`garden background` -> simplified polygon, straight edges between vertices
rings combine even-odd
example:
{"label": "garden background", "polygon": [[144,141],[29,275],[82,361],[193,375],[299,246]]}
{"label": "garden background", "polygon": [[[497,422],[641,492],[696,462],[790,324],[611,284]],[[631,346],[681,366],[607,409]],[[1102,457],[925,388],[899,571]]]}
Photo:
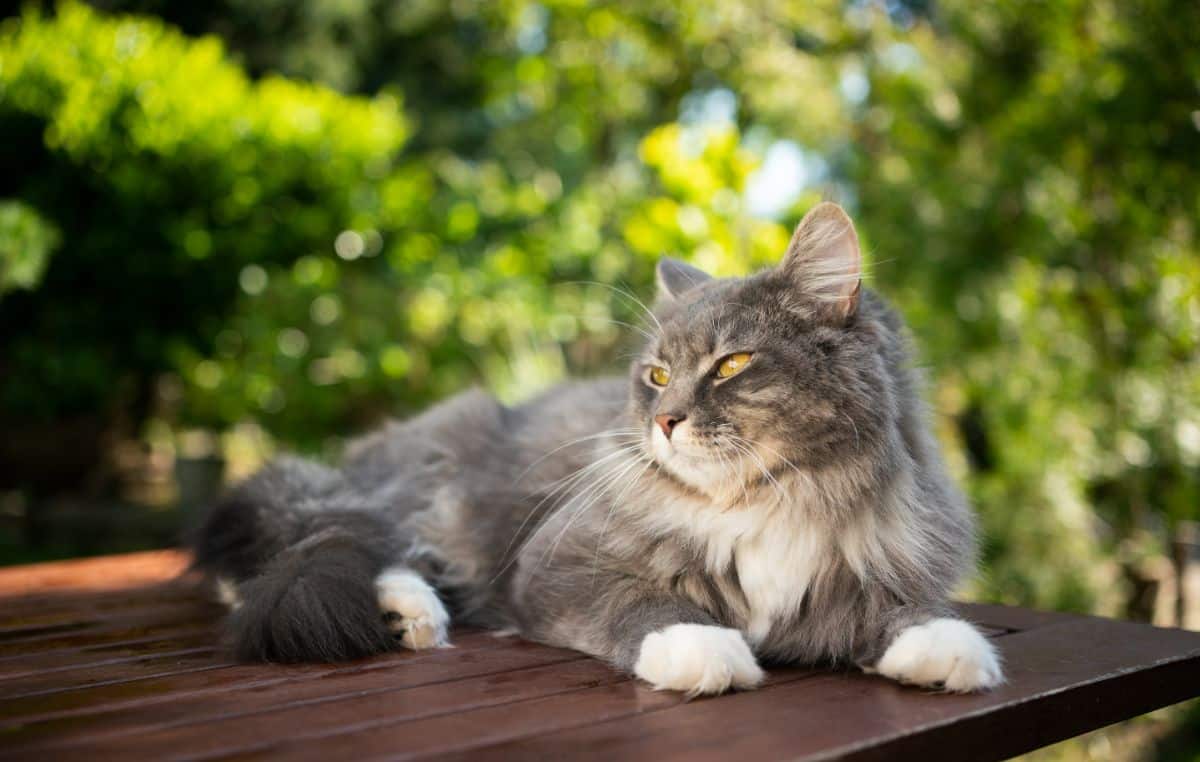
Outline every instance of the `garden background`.
{"label": "garden background", "polygon": [[[346,436],[476,384],[514,402],[565,376],[620,369],[660,254],[680,257],[718,274],[738,274],[776,261],[802,212],[824,197],[842,202],[857,220],[872,283],[907,315],[930,380],[929,399],[953,469],[980,511],[984,532],[982,572],[965,593],[980,599],[1200,626],[1200,390],[1200,5],[1191,0],[1061,0],[1057,2],[696,0],[601,3],[578,0],[216,0],[101,0],[11,9],[0,30],[0,564],[168,544],[211,493],[284,447],[333,456]],[[1044,754],[1189,756],[1200,736],[1176,710]]]}

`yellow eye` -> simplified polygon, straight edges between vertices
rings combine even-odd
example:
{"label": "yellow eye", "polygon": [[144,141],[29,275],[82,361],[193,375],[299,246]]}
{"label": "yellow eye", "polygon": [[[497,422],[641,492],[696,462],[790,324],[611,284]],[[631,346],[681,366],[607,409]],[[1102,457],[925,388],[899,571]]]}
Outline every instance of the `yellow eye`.
{"label": "yellow eye", "polygon": [[735,375],[741,372],[749,362],[752,356],[750,353],[735,353],[725,358],[718,367],[716,375],[720,378],[727,378]]}
{"label": "yellow eye", "polygon": [[651,382],[658,386],[666,386],[670,379],[670,373],[664,368],[657,366],[651,366],[649,375]]}

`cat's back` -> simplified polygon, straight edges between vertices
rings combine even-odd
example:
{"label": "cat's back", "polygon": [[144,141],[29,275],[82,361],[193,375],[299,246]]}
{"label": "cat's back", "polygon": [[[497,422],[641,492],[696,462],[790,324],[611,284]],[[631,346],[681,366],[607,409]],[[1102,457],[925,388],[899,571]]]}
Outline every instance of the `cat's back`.
{"label": "cat's back", "polygon": [[538,438],[554,439],[563,430],[598,426],[602,429],[611,428],[623,414],[628,398],[627,380],[617,377],[606,377],[597,379],[574,381],[562,383],[514,407],[511,412],[515,422],[525,434]]}
{"label": "cat's back", "polygon": [[[604,378],[584,381],[573,381],[558,385],[510,410],[512,443],[518,449],[517,458],[523,462],[523,467],[535,472],[544,471],[544,477],[570,467],[581,457],[594,450],[594,446],[606,432],[621,432],[626,430],[627,380],[620,378]],[[530,473],[536,483],[538,473]]]}
{"label": "cat's back", "polygon": [[623,416],[626,398],[626,381],[616,378],[564,382],[514,406],[506,406],[484,390],[470,390],[448,399],[407,420],[390,422],[379,430],[350,444],[343,465],[356,481],[370,483],[401,480],[436,480],[466,468],[489,476],[488,481],[497,484],[530,470],[530,477],[541,471],[558,471],[576,448],[565,444],[616,427]]}

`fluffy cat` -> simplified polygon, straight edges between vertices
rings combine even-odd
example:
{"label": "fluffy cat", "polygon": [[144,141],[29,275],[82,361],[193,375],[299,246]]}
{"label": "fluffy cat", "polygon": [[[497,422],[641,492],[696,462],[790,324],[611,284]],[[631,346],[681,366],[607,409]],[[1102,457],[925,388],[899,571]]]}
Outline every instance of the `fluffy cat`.
{"label": "fluffy cat", "polygon": [[903,682],[955,691],[983,690],[1002,681],[999,657],[989,642],[947,607],[947,596],[974,561],[973,523],[969,509],[948,477],[927,427],[900,320],[873,292],[860,286],[860,253],[853,225],[840,207],[826,202],[802,220],[780,265],[746,278],[715,279],[684,263],[664,258],[657,267],[659,293],[646,343],[626,378],[567,383],[511,409],[477,390],[455,397],[404,423],[393,423],[350,446],[340,469],[283,457],[235,489],[209,513],[196,538],[196,563],[219,580],[237,653],[245,659],[291,661],[352,659],[403,646],[416,649],[446,645],[449,621],[517,632],[529,639],[587,652],[660,687],[699,695],[755,687],[763,677],[759,663],[852,664]]}

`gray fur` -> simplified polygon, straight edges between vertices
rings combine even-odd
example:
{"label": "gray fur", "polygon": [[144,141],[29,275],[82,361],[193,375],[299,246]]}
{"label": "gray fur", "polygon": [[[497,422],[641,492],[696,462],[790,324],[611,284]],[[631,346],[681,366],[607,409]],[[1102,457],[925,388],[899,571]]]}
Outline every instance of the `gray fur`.
{"label": "gray fur", "polygon": [[[770,662],[874,664],[902,628],[946,615],[947,596],[974,562],[972,515],[947,476],[928,428],[901,321],[874,292],[859,287],[857,258],[836,250],[845,214],[826,210],[805,220],[780,266],[746,278],[714,279],[669,259],[659,269],[660,298],[646,326],[653,335],[625,378],[567,383],[516,407],[504,407],[482,392],[468,391],[405,423],[393,423],[351,446],[339,470],[284,459],[240,487],[210,518],[198,540],[200,566],[248,584],[281,568],[271,560],[331,525],[358,536],[371,570],[402,563],[420,572],[445,598],[456,621],[497,629],[515,627],[527,638],[584,651],[629,670],[645,635],[676,623],[718,624],[744,631],[758,658]],[[750,581],[754,548],[780,547],[805,574],[777,611],[763,612]],[[654,414],[686,415],[698,458],[664,462],[654,453]],[[720,381],[712,373],[721,358],[735,352],[754,353],[748,368]],[[662,390],[647,381],[647,365],[669,363],[672,381]],[[242,652],[271,659],[280,648],[261,645]],[[348,632],[349,651],[374,640]],[[323,644],[310,650],[313,659],[341,652]],[[289,642],[284,657],[305,656],[304,646]],[[754,545],[747,540],[759,525],[771,528]],[[344,619],[362,621],[361,600]],[[691,472],[720,477],[700,484]],[[703,527],[727,527],[711,535]]]}

